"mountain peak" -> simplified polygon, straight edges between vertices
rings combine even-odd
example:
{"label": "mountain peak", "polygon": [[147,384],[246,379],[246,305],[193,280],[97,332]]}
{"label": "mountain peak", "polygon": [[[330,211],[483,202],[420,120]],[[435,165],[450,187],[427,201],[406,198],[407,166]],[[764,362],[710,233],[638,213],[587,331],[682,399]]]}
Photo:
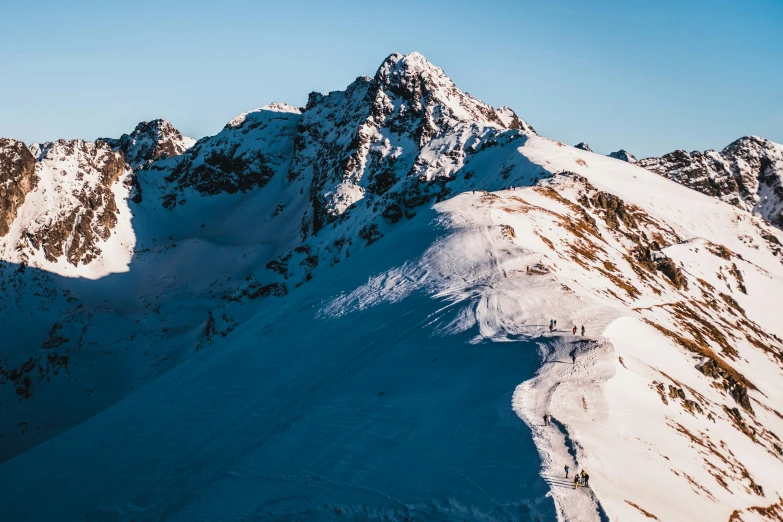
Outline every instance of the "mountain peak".
{"label": "mountain peak", "polygon": [[169,157],[181,154],[195,143],[194,139],[183,135],[167,120],[161,118],[152,120],[139,122],[130,134],[123,134],[119,139],[107,138],[100,138],[100,141],[104,141],[114,150],[122,151],[126,161],[134,171],[145,167],[154,161],[162,157]]}
{"label": "mountain peak", "polygon": [[395,87],[405,88],[418,80],[428,84],[449,87],[454,87],[453,83],[443,70],[430,62],[421,54],[416,51],[406,55],[394,53],[387,57],[376,72],[375,81],[383,88],[389,88],[393,91]]}
{"label": "mountain peak", "polygon": [[609,156],[610,157],[633,164],[637,163],[637,158],[623,148],[617,151],[610,153]]}

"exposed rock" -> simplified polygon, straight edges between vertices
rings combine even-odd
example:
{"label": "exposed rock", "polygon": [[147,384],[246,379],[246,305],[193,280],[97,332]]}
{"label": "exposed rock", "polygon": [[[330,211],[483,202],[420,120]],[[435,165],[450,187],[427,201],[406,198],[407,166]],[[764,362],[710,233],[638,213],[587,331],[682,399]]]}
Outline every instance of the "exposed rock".
{"label": "exposed rock", "polygon": [[639,165],[693,189],[749,211],[759,214],[777,227],[783,227],[783,182],[780,178],[783,174],[783,146],[765,139],[748,135],[734,142],[719,152],[710,150],[703,152],[678,150],[660,157],[645,158],[639,161]]}
{"label": "exposed rock", "polygon": [[590,200],[593,206],[605,210],[604,219],[611,228],[618,228],[621,222],[630,228],[636,228],[636,221],[632,214],[628,212],[624,203],[621,199],[614,195],[606,192],[598,192]]}
{"label": "exposed rock", "polygon": [[698,369],[703,374],[716,380],[720,381],[722,388],[746,411],[753,414],[753,409],[749,399],[747,386],[737,381],[732,374],[716,361],[712,359],[707,359]]}
{"label": "exposed rock", "polygon": [[676,265],[672,259],[661,254],[656,261],[656,268],[664,274],[676,288],[687,290],[688,286],[687,279],[680,268]]}
{"label": "exposed rock", "polygon": [[27,147],[21,142],[9,139],[0,139],[0,237],[8,233],[11,224],[16,217],[17,211],[24,201],[27,194],[35,188],[38,182],[38,177],[35,171],[35,159]]}
{"label": "exposed rock", "polygon": [[37,214],[30,223],[25,223],[19,233],[17,250],[41,251],[47,261],[55,262],[64,257],[71,265],[88,264],[101,254],[101,242],[107,240],[117,223],[118,207],[112,187],[126,171],[126,163],[121,152],[112,151],[107,143],[100,141],[94,143],[81,140],[61,141],[32,146],[31,150],[38,158],[38,175],[46,175],[55,190],[46,192]]}
{"label": "exposed rock", "polygon": [[580,142],[579,144],[575,145],[575,148],[583,150],[590,152],[592,152],[592,150],[589,145],[585,142]]}
{"label": "exposed rock", "polygon": [[[495,109],[459,90],[440,68],[434,66],[418,53],[406,55],[393,54],[386,59],[372,78],[366,76],[358,78],[344,91],[323,95],[312,92],[302,117],[296,139],[295,155],[289,175],[291,181],[312,177],[310,196],[313,209],[312,234],[331,223],[359,200],[367,198],[371,205],[382,199],[389,220],[394,220],[398,214],[410,214],[412,207],[430,200],[436,191],[424,190],[414,179],[430,182],[440,178],[451,178],[464,164],[467,157],[484,147],[496,146],[501,135],[508,133],[510,138],[536,133],[508,107]],[[419,196],[409,194],[407,190],[414,190]],[[398,183],[404,186],[393,192]]]}
{"label": "exposed rock", "polygon": [[182,154],[194,144],[196,140],[184,136],[165,119],[157,119],[151,121],[139,123],[131,134],[123,134],[119,139],[105,138],[100,139],[105,142],[114,150],[122,152],[126,161],[134,171],[144,168],[156,160],[176,156]]}
{"label": "exposed rock", "polygon": [[295,135],[300,116],[300,110],[284,104],[272,104],[262,108],[240,115],[227,124],[222,131],[215,136],[203,139],[179,156],[156,162],[139,175],[151,177],[158,171],[163,171],[167,185],[163,205],[172,209],[186,189],[193,189],[204,196],[225,193],[246,192],[254,188],[262,187],[278,172],[287,172],[293,153]]}
{"label": "exposed rock", "polygon": [[613,152],[609,154],[609,158],[610,157],[634,164],[637,163],[637,159],[630,153],[623,149],[618,150],[620,151]]}

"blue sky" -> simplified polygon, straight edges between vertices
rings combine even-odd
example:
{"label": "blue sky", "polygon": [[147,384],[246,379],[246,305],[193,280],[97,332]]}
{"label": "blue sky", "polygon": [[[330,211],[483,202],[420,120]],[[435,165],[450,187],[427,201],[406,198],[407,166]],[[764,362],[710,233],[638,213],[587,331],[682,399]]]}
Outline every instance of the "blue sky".
{"label": "blue sky", "polygon": [[557,0],[477,2],[473,1],[317,2],[211,1],[43,2],[1,2],[0,7],[0,135],[28,142],[80,137],[118,136],[133,129],[138,121],[164,117],[191,137],[214,134],[235,115],[276,100],[303,106],[310,91],[340,90],[361,74],[372,75],[385,57],[392,52],[419,51],[448,74],[460,88],[495,106],[509,105],[542,134],[572,144],[585,140],[598,152],[607,153],[623,147],[640,157],[681,149],[721,148],[742,135],[755,134],[783,143],[783,0],[650,2]]}

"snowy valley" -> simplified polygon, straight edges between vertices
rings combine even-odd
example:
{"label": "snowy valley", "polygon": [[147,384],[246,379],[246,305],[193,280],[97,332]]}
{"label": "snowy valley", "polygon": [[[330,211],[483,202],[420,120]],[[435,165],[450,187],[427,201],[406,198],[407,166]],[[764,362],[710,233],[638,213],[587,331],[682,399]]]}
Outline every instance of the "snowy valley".
{"label": "snowy valley", "polygon": [[[607,157],[542,136],[508,107],[494,108],[458,89],[441,69],[414,53],[389,55],[372,77],[360,76],[343,91],[311,94],[304,108],[277,102],[235,117],[217,135],[192,141],[163,119],[144,123],[120,138],[24,145],[12,139],[0,139],[0,326],[5,341],[0,356],[0,478],[6,489],[0,507],[10,520],[254,520],[783,521],[783,315],[782,146],[756,137],[742,138],[719,153],[677,153],[637,161],[624,150]],[[589,487],[574,488],[573,473],[589,471]]]}

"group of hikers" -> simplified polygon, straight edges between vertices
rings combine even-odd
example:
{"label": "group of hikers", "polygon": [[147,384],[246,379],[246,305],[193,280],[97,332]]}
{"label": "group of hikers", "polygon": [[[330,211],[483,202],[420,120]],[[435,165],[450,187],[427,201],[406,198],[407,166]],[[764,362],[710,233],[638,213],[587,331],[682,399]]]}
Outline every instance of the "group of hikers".
{"label": "group of hikers", "polygon": [[[574,488],[576,489],[581,486],[584,487],[589,487],[589,474],[583,469],[581,472],[577,472],[574,478]],[[569,470],[570,469],[568,465],[564,466],[566,478],[568,478]]]}
{"label": "group of hikers", "polygon": [[[583,469],[581,472],[577,472],[574,478],[574,488],[576,489],[581,486],[582,487],[589,487],[589,474]],[[551,426],[551,416],[549,413],[545,413],[543,416],[545,426]],[[568,465],[564,466],[565,473],[565,477],[568,478],[570,469]]]}
{"label": "group of hikers", "polygon": [[[556,329],[557,323],[556,319],[551,319],[549,324],[549,328],[550,332],[554,331]],[[575,324],[572,329],[573,336],[577,334],[577,327]],[[581,335],[584,336],[585,334],[585,327],[583,324],[581,327]]]}

